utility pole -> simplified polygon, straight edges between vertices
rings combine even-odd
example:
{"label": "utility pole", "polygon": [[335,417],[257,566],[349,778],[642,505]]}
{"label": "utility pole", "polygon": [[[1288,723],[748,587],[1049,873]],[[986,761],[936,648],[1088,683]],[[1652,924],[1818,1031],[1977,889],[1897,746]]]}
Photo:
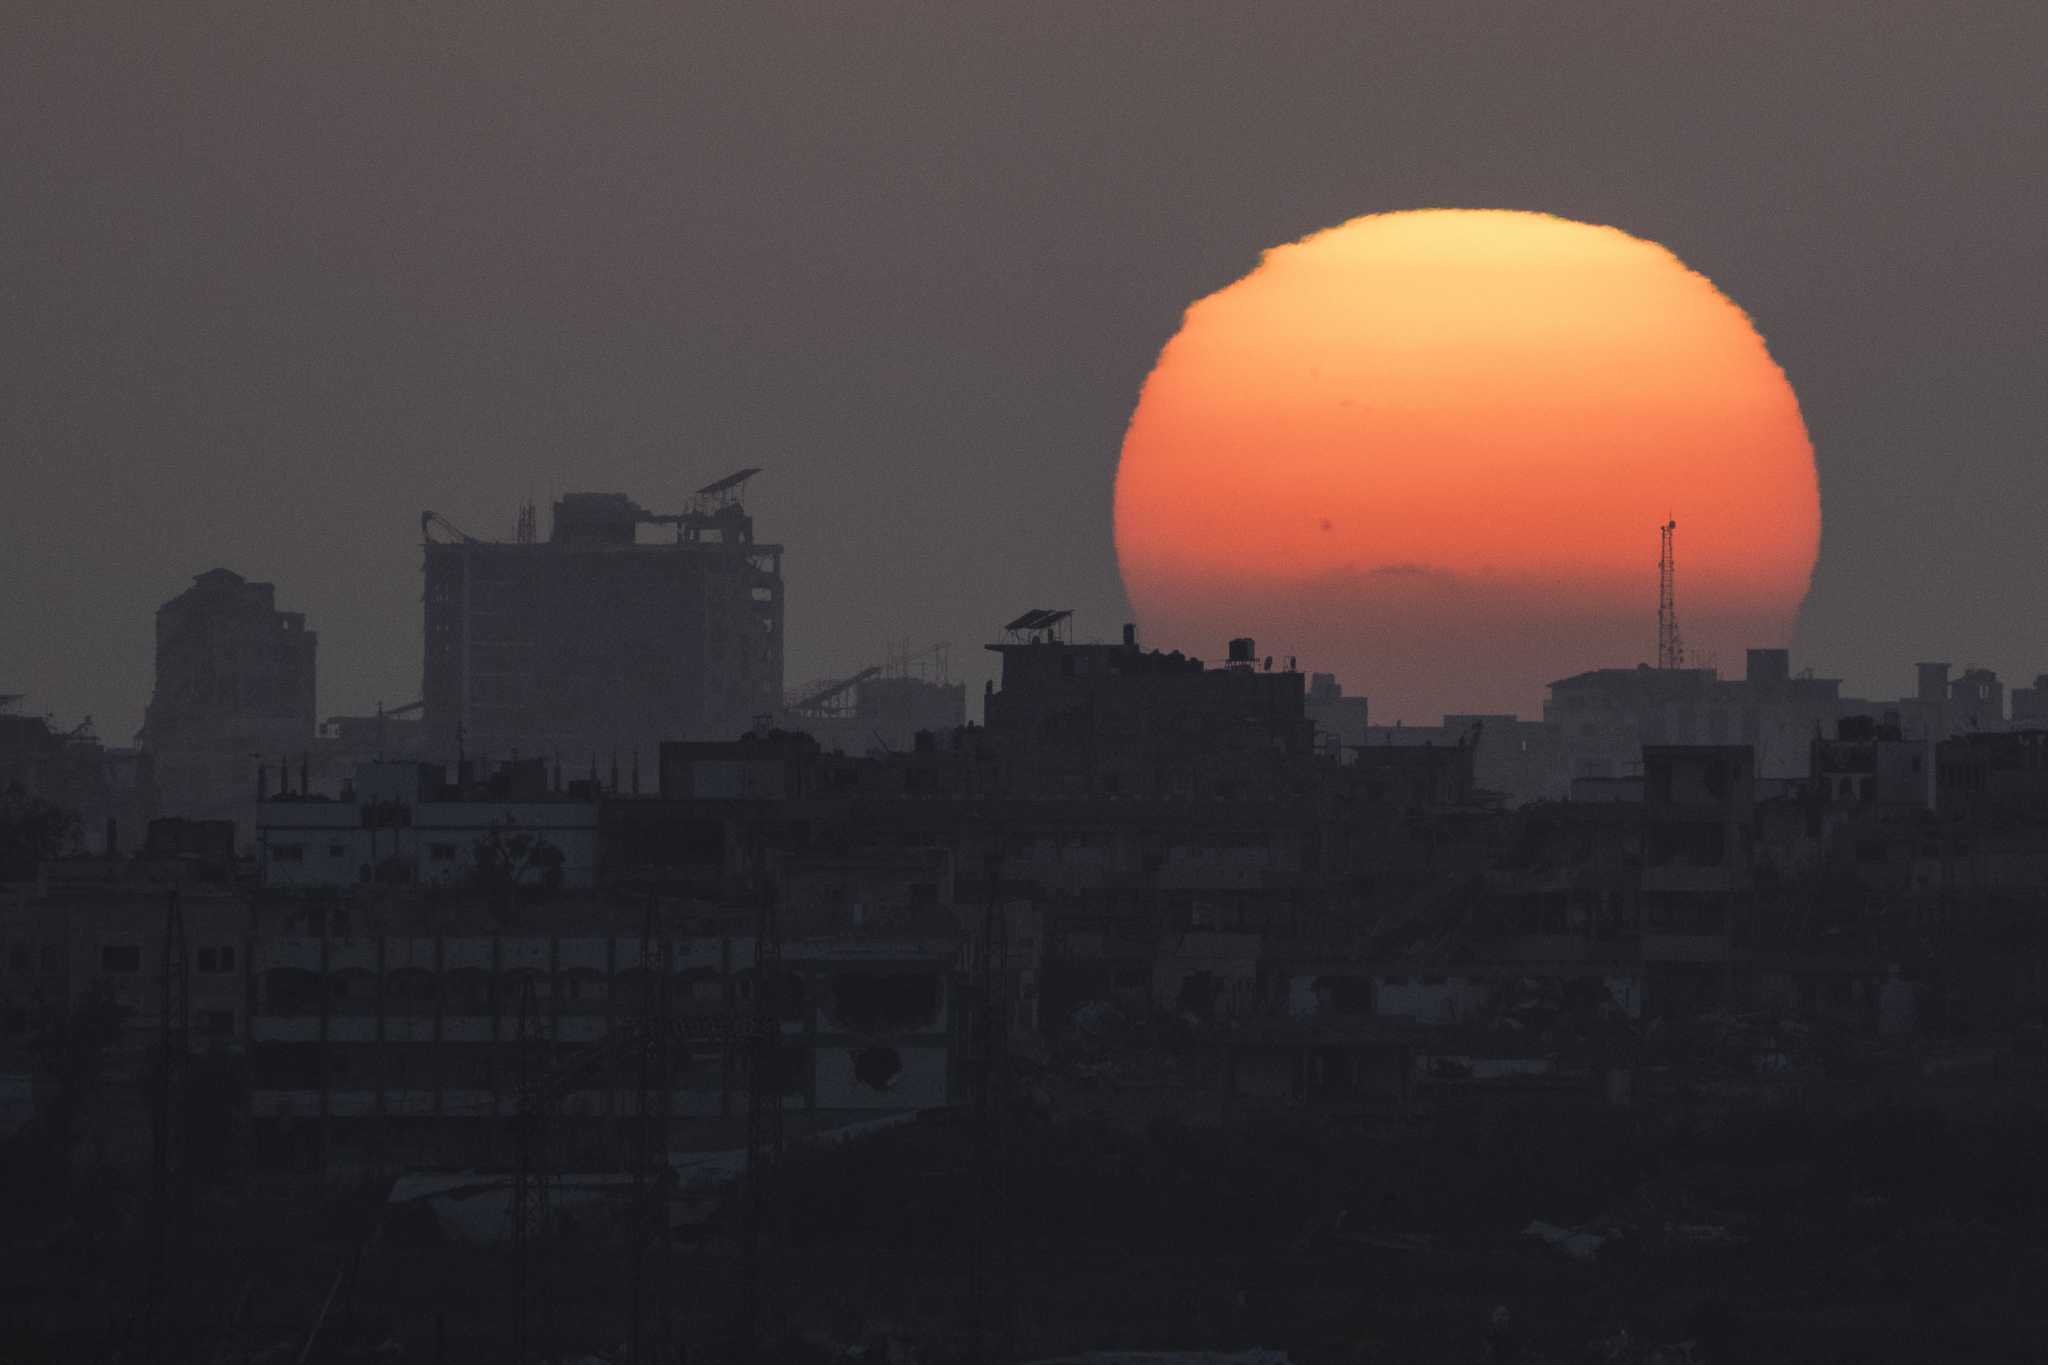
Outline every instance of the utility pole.
{"label": "utility pole", "polygon": [[786,992],[776,900],[777,893],[758,831],[751,842],[757,882],[755,921],[755,973],[746,1040],[749,1051],[745,1223],[743,1233],[742,1348],[747,1359],[759,1359],[777,1305],[771,1291],[775,1257],[765,1235],[772,1215],[783,1142],[780,1005]]}
{"label": "utility pole", "polygon": [[186,1124],[186,1091],[189,1056],[189,1004],[186,948],[179,893],[174,887],[167,895],[160,981],[160,1021],[157,1069],[153,1094],[152,1184],[149,1225],[150,1257],[143,1326],[144,1348],[151,1360],[169,1362],[184,1359],[183,1316],[176,1278],[185,1261],[185,1243],[189,1227],[190,1195]]}
{"label": "utility pole", "polygon": [[[987,885],[978,968],[975,1108],[976,1230],[970,1269],[970,1299],[976,1347],[989,1365],[1005,1365],[1008,1359],[1010,1242],[1004,1182],[1007,1081],[1007,925],[1000,901],[1001,853],[993,845],[985,855]],[[1000,1275],[1003,1282],[998,1291],[992,1282]]]}
{"label": "utility pole", "polygon": [[641,964],[644,989],[638,1025],[638,1141],[633,1173],[634,1195],[631,1302],[633,1365],[650,1365],[665,1352],[666,1320],[658,1293],[650,1294],[650,1283],[661,1284],[667,1242],[668,1104],[671,1075],[668,1047],[667,995],[669,975],[665,942],[659,936],[659,897],[650,893],[645,910],[641,940]]}
{"label": "utility pole", "polygon": [[544,1024],[531,975],[521,977],[517,1017],[517,1109],[513,1118],[515,1165],[512,1195],[512,1216],[517,1276],[515,1309],[518,1339],[517,1350],[521,1365],[544,1359],[545,1314],[542,1305],[547,1294],[538,1269],[538,1243],[548,1232],[549,1095],[546,1060],[542,1053]]}

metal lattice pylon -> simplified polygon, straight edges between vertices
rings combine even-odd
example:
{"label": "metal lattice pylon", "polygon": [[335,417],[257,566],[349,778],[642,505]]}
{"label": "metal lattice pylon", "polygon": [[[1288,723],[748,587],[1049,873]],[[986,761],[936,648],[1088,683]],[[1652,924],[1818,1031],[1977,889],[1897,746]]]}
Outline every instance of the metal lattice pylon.
{"label": "metal lattice pylon", "polygon": [[167,894],[161,963],[159,1039],[152,1088],[152,1180],[149,1219],[149,1263],[142,1324],[143,1346],[151,1359],[181,1360],[184,1322],[180,1308],[184,1298],[176,1281],[184,1261],[189,1228],[190,1200],[186,1100],[189,1066],[189,977],[180,895],[175,888]]}
{"label": "metal lattice pylon", "polygon": [[633,1167],[631,1322],[634,1365],[646,1365],[666,1355],[667,1317],[659,1291],[668,1237],[668,1114],[672,1072],[669,1051],[668,989],[670,975],[665,941],[658,934],[659,900],[650,894],[646,909],[641,940],[642,995],[637,1040],[638,1070],[637,1141]]}
{"label": "metal lattice pylon", "polygon": [[516,1306],[519,1356],[522,1361],[542,1360],[546,1324],[543,1306],[547,1298],[539,1263],[540,1244],[548,1232],[552,1123],[552,1097],[547,1064],[547,1022],[540,1008],[532,976],[521,979],[517,1016],[517,1106],[512,1119],[515,1163],[511,1208],[518,1281]]}
{"label": "metal lattice pylon", "polygon": [[757,1354],[773,1323],[777,1297],[770,1292],[774,1277],[773,1238],[767,1236],[774,1212],[776,1179],[783,1146],[780,1003],[787,984],[783,970],[776,889],[757,833],[752,843],[757,880],[753,987],[744,1035],[747,1052],[747,1141],[745,1175],[746,1200],[743,1245],[742,1346],[751,1354]]}
{"label": "metal lattice pylon", "polygon": [[1684,652],[1675,605],[1675,519],[1669,519],[1660,528],[1658,639],[1658,669],[1680,669],[1684,667]]}

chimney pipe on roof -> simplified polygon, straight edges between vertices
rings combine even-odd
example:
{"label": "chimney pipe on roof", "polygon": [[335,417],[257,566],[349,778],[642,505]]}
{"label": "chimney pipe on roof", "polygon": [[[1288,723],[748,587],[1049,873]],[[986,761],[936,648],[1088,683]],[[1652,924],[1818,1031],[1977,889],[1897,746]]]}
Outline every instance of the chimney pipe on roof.
{"label": "chimney pipe on roof", "polygon": [[1137,649],[1137,627],[1134,623],[1126,623],[1123,627],[1123,644],[1126,649]]}

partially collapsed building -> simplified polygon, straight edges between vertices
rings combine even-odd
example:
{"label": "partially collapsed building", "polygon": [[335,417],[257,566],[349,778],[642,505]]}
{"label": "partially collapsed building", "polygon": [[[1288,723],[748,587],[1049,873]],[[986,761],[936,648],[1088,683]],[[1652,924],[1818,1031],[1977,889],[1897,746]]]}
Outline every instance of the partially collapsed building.
{"label": "partially collapsed building", "polygon": [[161,808],[190,817],[235,819],[244,838],[253,830],[252,796],[264,758],[304,754],[314,737],[316,632],[308,629],[305,614],[277,610],[274,584],[249,581],[222,567],[196,576],[191,587],[159,608],[156,617],[155,685],[140,738],[151,758]]}

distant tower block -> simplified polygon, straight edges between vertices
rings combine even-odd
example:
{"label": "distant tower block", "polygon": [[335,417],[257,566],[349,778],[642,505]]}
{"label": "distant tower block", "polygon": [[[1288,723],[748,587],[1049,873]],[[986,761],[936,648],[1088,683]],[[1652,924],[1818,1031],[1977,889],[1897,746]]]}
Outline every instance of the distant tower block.
{"label": "distant tower block", "polygon": [[1659,669],[1676,670],[1684,667],[1684,651],[1675,606],[1675,558],[1674,549],[1675,519],[1667,521],[1660,529],[1659,594],[1657,665]]}
{"label": "distant tower block", "polygon": [[778,711],[783,698],[783,546],[758,541],[740,493],[756,469],[745,469],[699,489],[681,512],[649,512],[621,493],[566,493],[554,503],[552,531],[544,541],[523,508],[514,543],[486,542],[464,534],[433,513],[422,515],[425,587],[422,686],[424,746],[429,756],[535,754],[618,755],[622,767],[653,761],[663,741],[733,739],[748,729],[757,715]]}

